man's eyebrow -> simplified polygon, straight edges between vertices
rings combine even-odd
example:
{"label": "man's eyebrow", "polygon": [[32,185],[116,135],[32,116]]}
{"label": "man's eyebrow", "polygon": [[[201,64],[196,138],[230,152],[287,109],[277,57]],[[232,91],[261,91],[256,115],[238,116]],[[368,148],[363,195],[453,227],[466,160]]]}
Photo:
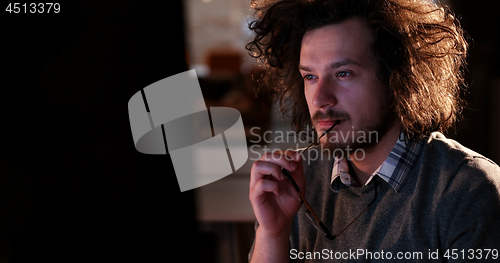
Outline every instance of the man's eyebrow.
{"label": "man's eyebrow", "polygon": [[[328,69],[335,69],[343,66],[352,64],[353,65],[361,66],[361,64],[353,60],[349,59],[345,59],[337,62],[333,62],[329,63],[326,67]],[[301,70],[311,72],[312,70],[312,68],[305,65],[303,65],[299,64],[299,70]]]}
{"label": "man's eyebrow", "polygon": [[361,64],[353,60],[349,59],[345,59],[338,62],[333,62],[327,65],[327,68],[331,68],[335,69],[345,65],[354,65],[361,66]]}

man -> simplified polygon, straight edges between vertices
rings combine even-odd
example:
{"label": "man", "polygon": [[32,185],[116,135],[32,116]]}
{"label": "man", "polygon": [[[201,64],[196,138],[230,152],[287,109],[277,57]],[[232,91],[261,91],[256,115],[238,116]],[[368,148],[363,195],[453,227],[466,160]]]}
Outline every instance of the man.
{"label": "man", "polygon": [[[490,160],[445,137],[442,133],[453,124],[461,109],[459,90],[464,85],[462,74],[467,48],[460,26],[450,11],[429,1],[369,0],[332,0],[328,1],[282,1],[257,7],[259,18],[249,26],[257,35],[247,46],[252,55],[262,60],[266,69],[263,83],[277,93],[283,109],[290,111],[294,126],[300,131],[312,124],[318,136],[334,126],[320,141],[319,146],[308,149],[302,154],[267,153],[252,166],[249,197],[257,220],[255,241],[249,256],[252,262],[272,262],[338,260],[350,261],[397,260],[458,262],[479,260],[483,262],[497,261],[500,247],[500,168]],[[287,174],[288,170],[292,180],[285,179]]]}

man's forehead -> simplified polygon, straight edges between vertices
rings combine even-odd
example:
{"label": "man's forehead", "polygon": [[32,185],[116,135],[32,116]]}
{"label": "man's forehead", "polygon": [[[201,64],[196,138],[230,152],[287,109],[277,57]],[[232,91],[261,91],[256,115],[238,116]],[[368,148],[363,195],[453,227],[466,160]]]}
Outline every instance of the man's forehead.
{"label": "man's forehead", "polygon": [[329,68],[336,68],[347,64],[362,65],[368,55],[370,55],[370,47],[373,41],[373,36],[365,21],[359,18],[353,18],[343,22],[326,26],[308,31],[304,36],[301,44],[300,57],[300,63],[299,68],[305,69],[313,66],[319,62]]}

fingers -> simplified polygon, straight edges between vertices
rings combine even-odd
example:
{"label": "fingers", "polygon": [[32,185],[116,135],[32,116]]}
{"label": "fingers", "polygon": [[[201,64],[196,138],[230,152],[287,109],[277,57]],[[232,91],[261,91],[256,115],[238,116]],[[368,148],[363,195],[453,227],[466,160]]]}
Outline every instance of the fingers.
{"label": "fingers", "polygon": [[[267,153],[262,156],[261,160],[273,162],[275,161],[281,163],[286,164],[286,162],[293,163],[297,162],[301,159],[301,155],[294,151],[286,150],[288,151],[275,151],[271,153]],[[289,169],[287,167],[283,166],[283,168]]]}
{"label": "fingers", "polygon": [[260,190],[256,192],[264,193],[262,192],[271,193],[271,192],[274,193],[276,195],[280,196],[283,192],[283,191],[279,185],[279,183],[275,181],[264,179],[258,181],[255,187],[256,188]]}
{"label": "fingers", "polygon": [[263,155],[261,159],[255,162],[252,167],[251,173],[251,177],[250,186],[251,188],[260,180],[265,176],[272,175],[276,180],[280,181],[286,178],[285,177],[280,168],[284,168],[291,172],[295,171],[298,167],[298,163],[301,159],[301,156],[294,154],[294,152],[289,153],[283,152],[275,152],[273,153],[267,153]]}
{"label": "fingers", "polygon": [[285,177],[281,169],[290,170],[290,175],[299,179],[298,184],[301,189],[305,188],[302,162],[301,156],[290,151],[288,152],[281,152],[267,153],[254,163],[252,167],[250,181],[249,198],[256,217],[262,225],[267,225],[270,229],[274,229],[282,227],[279,222],[289,222],[300,208],[299,197],[292,184]]}
{"label": "fingers", "polygon": [[299,187],[303,187],[303,176],[301,156],[292,151],[280,152],[267,153],[262,156],[260,160],[254,162],[251,172],[250,185],[250,200],[259,204],[263,203],[269,196],[269,193],[273,193],[277,196],[281,196],[285,193],[292,196],[296,196],[295,190],[292,185],[288,180],[285,180],[285,176],[282,171],[283,168],[289,171],[294,178],[299,178]]}

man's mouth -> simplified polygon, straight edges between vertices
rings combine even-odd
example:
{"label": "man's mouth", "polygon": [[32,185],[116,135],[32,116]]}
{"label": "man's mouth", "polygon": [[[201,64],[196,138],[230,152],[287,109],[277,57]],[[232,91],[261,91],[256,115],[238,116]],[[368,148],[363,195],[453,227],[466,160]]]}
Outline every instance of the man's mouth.
{"label": "man's mouth", "polygon": [[339,125],[346,121],[343,119],[338,119],[340,120],[334,119],[322,119],[324,120],[320,120],[316,121],[316,129],[319,131],[325,131],[331,127],[338,121],[338,124],[331,130],[336,129],[337,129]]}

